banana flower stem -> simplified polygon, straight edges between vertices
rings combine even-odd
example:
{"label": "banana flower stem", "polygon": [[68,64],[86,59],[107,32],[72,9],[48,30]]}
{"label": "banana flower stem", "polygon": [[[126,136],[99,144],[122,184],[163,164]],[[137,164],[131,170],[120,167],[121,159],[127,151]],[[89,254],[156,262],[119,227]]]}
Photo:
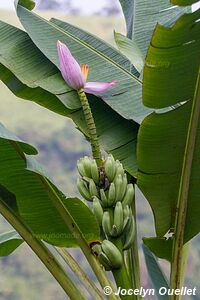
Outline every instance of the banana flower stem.
{"label": "banana flower stem", "polygon": [[[131,289],[131,281],[128,274],[125,264],[125,262],[124,262],[121,268],[114,270],[113,268],[112,272],[115,279],[116,284],[119,289],[120,286],[120,288],[128,290]],[[120,238],[117,239],[113,240],[112,242],[115,244],[122,254],[123,256],[122,243]],[[129,295],[121,295],[121,299],[125,300],[129,300],[134,299]]]}
{"label": "banana flower stem", "polygon": [[97,134],[96,127],[92,113],[88,100],[85,93],[83,89],[81,89],[77,91],[80,99],[84,115],[87,126],[88,131],[89,135],[90,142],[92,150],[93,157],[96,161],[99,168],[100,167],[103,165],[103,161],[100,149],[98,138]]}

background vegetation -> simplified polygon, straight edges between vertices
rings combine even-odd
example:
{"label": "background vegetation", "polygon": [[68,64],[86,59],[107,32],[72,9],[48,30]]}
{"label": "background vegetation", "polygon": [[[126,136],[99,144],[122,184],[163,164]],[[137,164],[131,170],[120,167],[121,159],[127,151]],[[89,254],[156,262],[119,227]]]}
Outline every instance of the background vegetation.
{"label": "background vegetation", "polygon": [[[77,159],[85,154],[89,153],[89,146],[80,133],[75,128],[72,122],[63,118],[28,101],[18,100],[0,81],[0,121],[8,128],[13,131],[20,137],[26,141],[36,146],[40,154],[39,159],[54,180],[60,187],[63,191],[72,196],[77,194],[76,185],[76,163]],[[56,299],[60,300],[66,298],[62,290],[54,280],[45,268],[27,246],[23,244],[11,256],[0,259],[0,300],[17,300]],[[51,16],[66,20],[101,37],[107,41],[113,44],[113,29],[123,33],[125,30],[123,20],[118,17],[90,17],[64,16],[59,13],[45,12],[40,13],[47,18]],[[186,285],[191,287],[198,286],[200,275],[200,269],[197,263],[200,259],[200,238],[196,238],[193,242],[188,264],[187,272]],[[153,228],[150,210],[148,205],[139,192],[138,194],[137,201],[140,236],[151,236]],[[14,13],[0,11],[0,19],[9,23],[20,26]],[[143,287],[151,285],[147,280],[142,254],[141,254]],[[1,216],[0,221],[0,233],[11,227]],[[77,259],[88,268],[78,250],[73,252]],[[200,295],[189,299],[200,299]]]}

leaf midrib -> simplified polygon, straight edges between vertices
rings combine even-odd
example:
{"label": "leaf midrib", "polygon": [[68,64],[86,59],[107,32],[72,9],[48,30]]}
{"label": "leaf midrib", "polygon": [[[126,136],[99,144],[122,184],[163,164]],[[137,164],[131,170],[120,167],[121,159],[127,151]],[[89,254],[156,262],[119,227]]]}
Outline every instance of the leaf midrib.
{"label": "leaf midrib", "polygon": [[175,226],[175,239],[173,245],[173,256],[172,267],[171,282],[172,286],[178,288],[180,285],[180,272],[182,261],[182,257],[184,238],[185,227],[187,207],[190,186],[190,182],[192,173],[192,167],[195,148],[198,130],[200,113],[200,69],[199,69],[193,101],[192,109],[188,129],[184,155],[182,171],[181,175],[177,205],[177,210]]}

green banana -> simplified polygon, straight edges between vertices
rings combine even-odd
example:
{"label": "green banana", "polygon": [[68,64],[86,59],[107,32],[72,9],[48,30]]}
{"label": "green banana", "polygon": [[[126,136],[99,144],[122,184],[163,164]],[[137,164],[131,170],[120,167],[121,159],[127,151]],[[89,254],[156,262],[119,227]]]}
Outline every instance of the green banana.
{"label": "green banana", "polygon": [[89,184],[89,183],[91,179],[92,178],[89,178],[85,176],[81,178],[83,179],[83,181],[87,183],[85,184]]}
{"label": "green banana", "polygon": [[103,214],[103,210],[99,200],[95,195],[93,198],[93,212],[96,217],[97,220],[100,226],[102,225]]}
{"label": "green banana", "polygon": [[83,159],[82,158],[78,160],[77,163],[77,168],[79,173],[82,177],[86,176],[86,175],[83,163]]}
{"label": "green banana", "polygon": [[123,197],[123,189],[124,191],[123,182],[122,175],[120,174],[118,174],[116,180],[115,180],[116,196],[116,201],[121,201]]}
{"label": "green banana", "polygon": [[113,163],[115,163],[115,160],[112,154],[109,154],[109,156]]}
{"label": "green banana", "polygon": [[115,164],[116,166],[116,172],[114,180],[115,182],[115,180],[119,174],[123,176],[124,174],[124,169],[122,163],[119,162],[119,160],[116,160]]}
{"label": "green banana", "polygon": [[128,221],[127,221],[125,226],[124,227],[123,234],[123,238],[124,240],[124,236],[126,235],[126,232],[128,232],[130,227],[131,221],[131,217],[129,217]]}
{"label": "green banana", "polygon": [[89,201],[92,201],[92,198],[89,191],[84,182],[82,179],[78,178],[77,182],[77,186],[79,191],[83,198],[84,198]]}
{"label": "green banana", "polygon": [[116,205],[114,209],[114,226],[116,227],[117,235],[118,236],[120,236],[123,230],[124,220],[123,214],[123,210],[122,205],[120,201],[119,200],[116,204]]}
{"label": "green banana", "polygon": [[111,242],[107,240],[104,240],[101,245],[102,249],[104,253],[108,259],[111,265],[112,269],[117,269],[121,267],[123,263],[123,260],[122,255],[118,248]]}
{"label": "green banana", "polygon": [[100,263],[105,269],[106,271],[110,271],[112,269],[111,264],[109,260],[106,255],[102,252],[98,255],[98,259]]}
{"label": "green banana", "polygon": [[127,187],[126,192],[122,201],[122,206],[125,207],[126,205],[130,206],[134,198],[134,189],[133,184],[128,184]]}
{"label": "green banana", "polygon": [[105,211],[103,214],[102,223],[103,230],[106,235],[107,236],[111,236],[112,226],[114,224],[112,224],[109,212]]}
{"label": "green banana", "polygon": [[116,167],[114,159],[112,155],[109,155],[108,158],[107,158],[104,166],[105,172],[108,178],[109,182],[112,182],[115,176],[116,171]]}
{"label": "green banana", "polygon": [[115,184],[112,182],[110,185],[108,193],[108,203],[109,207],[113,206],[113,205],[115,202],[116,193]]}
{"label": "green banana", "polygon": [[126,205],[123,210],[123,220],[124,218],[123,226],[123,231],[126,226],[131,216],[130,213],[131,213],[128,205]]}
{"label": "green banana", "polygon": [[106,207],[108,207],[108,200],[106,195],[103,189],[100,189],[100,197],[102,202],[102,206],[105,208]]}
{"label": "green banana", "polygon": [[127,179],[127,174],[124,174],[122,177],[123,182],[122,186],[122,190],[123,198],[126,192],[128,182]]}
{"label": "green banana", "polygon": [[100,177],[98,167],[96,161],[93,159],[91,163],[91,174],[93,181],[94,179],[95,184],[99,185]]}
{"label": "green banana", "polygon": [[90,178],[91,178],[91,165],[92,159],[90,157],[86,156],[85,156],[82,161],[83,163],[84,168],[86,176]]}
{"label": "green banana", "polygon": [[129,218],[127,223],[124,227],[124,233],[129,232],[132,222],[132,221],[136,222],[134,220],[134,216],[133,216],[132,211],[129,206]]}
{"label": "green banana", "polygon": [[90,179],[89,184],[89,190],[92,197],[95,196],[97,196],[98,198],[99,194],[97,188],[93,180],[94,179]]}
{"label": "green banana", "polygon": [[131,219],[129,230],[126,231],[125,235],[125,239],[123,247],[123,250],[125,250],[129,249],[132,245],[134,241],[135,237],[135,223],[133,219]]}

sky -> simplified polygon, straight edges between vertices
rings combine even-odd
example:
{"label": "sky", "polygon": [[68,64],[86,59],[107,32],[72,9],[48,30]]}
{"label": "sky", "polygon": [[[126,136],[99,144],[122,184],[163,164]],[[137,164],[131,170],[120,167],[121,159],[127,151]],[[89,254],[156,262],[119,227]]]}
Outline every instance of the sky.
{"label": "sky", "polygon": [[[110,0],[73,0],[73,5],[80,8],[83,15],[84,14],[92,14],[97,11],[100,11]],[[0,9],[10,9],[14,10],[14,0],[0,0]],[[117,0],[113,0],[111,1],[115,1],[117,4],[118,2]],[[64,0],[63,1],[64,3]]]}
{"label": "sky", "polygon": [[[81,10],[82,14],[92,14],[104,7],[106,3],[107,3],[111,0],[73,0],[73,2],[74,6],[79,7]],[[0,0],[0,9],[9,9],[14,10],[14,0]],[[194,5],[195,8],[200,7],[200,0],[198,3]],[[116,3],[118,2],[117,0],[113,0],[111,1],[116,1]]]}
{"label": "sky", "polygon": [[[82,13],[88,15],[86,14],[91,14],[95,12],[95,11],[99,11],[102,7],[104,7],[107,2],[111,0],[100,0],[96,1],[92,0],[73,0],[73,4],[77,7],[78,6],[81,10]],[[9,9],[14,10],[14,0],[0,0],[0,9]],[[194,6],[195,7],[200,7],[200,0],[197,5],[196,3]]]}

